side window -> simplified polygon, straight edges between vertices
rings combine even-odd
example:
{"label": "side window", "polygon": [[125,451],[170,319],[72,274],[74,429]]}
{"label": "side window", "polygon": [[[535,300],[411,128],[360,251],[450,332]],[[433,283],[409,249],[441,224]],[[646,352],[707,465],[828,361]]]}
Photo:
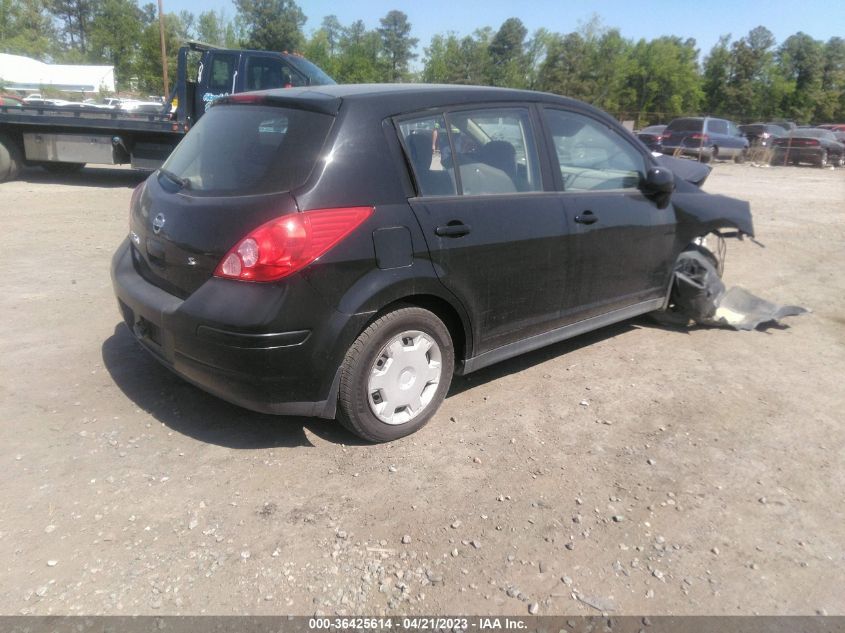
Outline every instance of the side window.
{"label": "side window", "polygon": [[712,119],[708,121],[708,132],[718,134],[728,134],[728,125],[727,121],[722,120],[718,119]]}
{"label": "side window", "polygon": [[232,89],[233,77],[236,70],[239,59],[239,55],[215,53],[212,59],[208,85],[208,91],[219,94],[226,94],[230,93]]}
{"label": "side window", "polygon": [[542,190],[538,157],[527,108],[508,108],[504,109],[486,109],[448,113],[447,117],[452,144],[440,142],[440,158],[443,165],[452,168],[458,166],[462,195],[509,194]]}
{"label": "side window", "polygon": [[443,147],[449,147],[449,137],[444,116],[439,115],[403,121],[398,126],[406,155],[412,168],[420,195],[425,196],[445,196],[456,195],[456,186],[452,162],[444,159]]}
{"label": "side window", "polygon": [[638,187],[645,170],[644,158],[632,145],[607,126],[589,117],[570,111],[546,109],[545,116],[559,163],[565,191],[578,191],[620,189],[634,189]]}
{"label": "side window", "polygon": [[248,59],[247,65],[246,90],[261,90],[292,87],[304,85],[304,79],[282,60],[277,58],[258,56],[253,56]]}

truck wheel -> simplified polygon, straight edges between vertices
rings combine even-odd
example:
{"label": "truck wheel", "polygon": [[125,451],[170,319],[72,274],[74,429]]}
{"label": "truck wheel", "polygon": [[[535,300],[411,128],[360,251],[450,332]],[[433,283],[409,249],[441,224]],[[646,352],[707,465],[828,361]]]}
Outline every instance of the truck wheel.
{"label": "truck wheel", "polygon": [[67,174],[76,173],[85,167],[86,163],[49,162],[45,162],[40,165],[47,171],[54,174]]}
{"label": "truck wheel", "polygon": [[342,365],[338,403],[338,420],[349,430],[370,442],[386,442],[411,434],[426,424],[441,404],[450,386],[454,367],[454,347],[448,329],[436,315],[422,308],[408,307],[390,312],[379,318],[363,331],[350,348]]}
{"label": "truck wheel", "polygon": [[818,166],[821,168],[826,168],[828,165],[828,150],[823,150],[818,160]]}
{"label": "truck wheel", "polygon": [[0,182],[14,180],[18,175],[22,165],[23,161],[19,146],[8,136],[4,134],[0,134]]}

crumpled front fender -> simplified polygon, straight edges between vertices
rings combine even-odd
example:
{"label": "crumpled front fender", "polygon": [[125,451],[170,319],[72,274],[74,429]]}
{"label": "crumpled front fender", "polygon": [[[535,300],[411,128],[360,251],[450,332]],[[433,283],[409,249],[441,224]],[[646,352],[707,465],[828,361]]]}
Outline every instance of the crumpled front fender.
{"label": "crumpled front fender", "polygon": [[754,231],[749,202],[721,195],[705,194],[699,190],[687,192],[675,190],[672,196],[672,202],[675,208],[678,224],[678,232],[682,237],[691,239],[720,229],[734,228],[742,233],[754,237]]}

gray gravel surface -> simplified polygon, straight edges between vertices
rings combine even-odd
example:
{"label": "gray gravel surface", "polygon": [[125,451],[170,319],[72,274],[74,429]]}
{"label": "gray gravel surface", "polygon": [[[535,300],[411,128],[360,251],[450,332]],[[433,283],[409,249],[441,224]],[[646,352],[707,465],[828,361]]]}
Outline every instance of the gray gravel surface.
{"label": "gray gravel surface", "polygon": [[0,612],[7,614],[469,613],[488,614],[784,614],[845,614],[845,513],[843,506],[845,439],[845,170],[718,164],[705,189],[750,200],[763,249],[748,242],[729,242],[726,279],[776,302],[806,305],[814,312],[762,332],[664,329],[638,319],[526,355],[456,381],[450,396],[426,429],[387,446],[363,445],[333,422],[252,414],[207,395],[175,377],[139,349],[119,318],[107,271],[111,254],[127,231],[127,205],[138,176],[122,169],[89,169],[62,179],[29,169],[20,181],[0,185],[0,245],[4,286],[0,298],[0,469]]}

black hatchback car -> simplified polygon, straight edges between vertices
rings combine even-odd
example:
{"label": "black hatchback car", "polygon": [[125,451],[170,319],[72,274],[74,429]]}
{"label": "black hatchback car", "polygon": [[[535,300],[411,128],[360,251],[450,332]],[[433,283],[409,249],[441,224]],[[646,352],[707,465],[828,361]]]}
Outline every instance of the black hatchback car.
{"label": "black hatchback car", "polygon": [[589,105],[549,94],[481,87],[348,85],[249,93],[221,98],[183,140],[163,166],[134,191],[131,203],[129,236],[113,256],[112,279],[123,318],[142,345],[167,367],[206,391],[255,411],[334,418],[370,442],[391,440],[413,432],[430,419],[448,392],[453,373],[468,373],[524,352],[668,305],[674,262],[698,237],[728,226],[752,234],[748,203],[706,194],[664,166],[670,163],[682,170],[700,166],[666,157],[657,160],[616,121]]}

